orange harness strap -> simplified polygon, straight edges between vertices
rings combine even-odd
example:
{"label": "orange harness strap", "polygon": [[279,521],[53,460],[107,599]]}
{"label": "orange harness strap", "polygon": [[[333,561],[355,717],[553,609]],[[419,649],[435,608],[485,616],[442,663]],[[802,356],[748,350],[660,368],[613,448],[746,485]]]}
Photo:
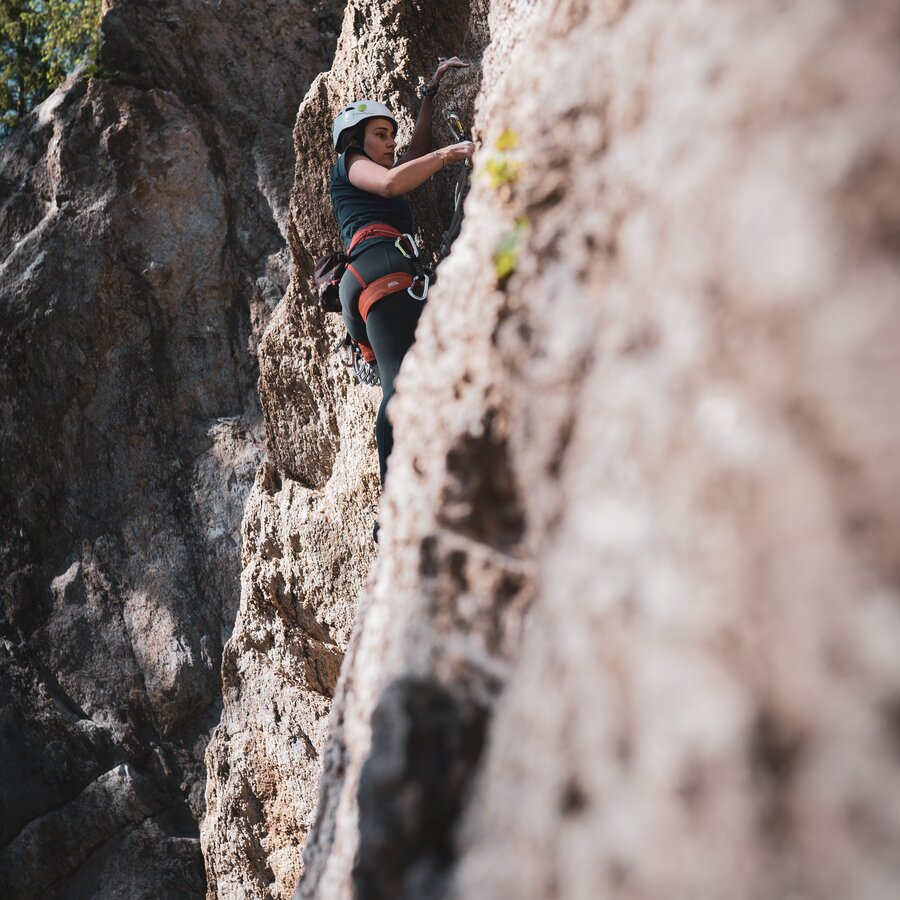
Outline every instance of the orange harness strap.
{"label": "orange harness strap", "polygon": [[364,227],[355,233],[352,238],[351,243],[347,251],[348,256],[361,243],[366,240],[373,237],[386,237],[397,238],[401,236],[401,232],[392,226],[382,223],[374,223]]}
{"label": "orange harness strap", "polygon": [[347,270],[351,272],[356,279],[364,290],[367,286],[367,284],[357,270],[351,263],[347,263],[346,266]]}
{"label": "orange harness strap", "polygon": [[414,280],[412,275],[406,272],[398,272],[389,274],[377,279],[365,287],[359,299],[359,313],[365,323],[372,306],[381,299],[393,293],[406,290],[412,285]]}

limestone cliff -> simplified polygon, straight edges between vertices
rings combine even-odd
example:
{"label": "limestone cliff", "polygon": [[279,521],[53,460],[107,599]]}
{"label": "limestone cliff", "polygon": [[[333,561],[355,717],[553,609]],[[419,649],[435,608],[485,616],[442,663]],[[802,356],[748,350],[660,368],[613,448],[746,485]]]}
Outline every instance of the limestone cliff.
{"label": "limestone cliff", "polygon": [[[288,897],[306,845],[298,897],[319,900],[622,898],[894,898],[898,891],[898,767],[900,425],[892,403],[900,371],[899,11],[893,2],[611,0],[494,0],[489,4],[350,0],[332,71],[313,83],[294,128],[298,165],[289,218],[295,277],[261,345],[261,392],[271,459],[259,470],[243,523],[243,600],[224,660],[224,717],[209,750],[209,814],[203,829],[212,896]],[[309,306],[309,258],[334,242],[324,195],[330,116],[353,95],[375,95],[396,106],[408,135],[415,80],[460,47],[477,63],[453,99],[473,115],[479,151],[462,234],[433,291],[392,407],[397,441],[380,510],[383,540],[374,559],[367,538],[375,492],[370,431],[374,397],[327,370],[328,344],[338,328]],[[429,185],[418,199],[423,232],[440,226],[441,187]]]}
{"label": "limestone cliff", "polygon": [[194,3],[186,0],[107,2],[97,77],[74,76],[26,120],[0,156],[0,715],[0,892],[5,897],[170,898],[206,894],[197,822],[204,810],[203,752],[221,710],[220,653],[235,619],[238,600],[240,519],[263,451],[263,423],[256,390],[258,338],[291,277],[286,243],[288,202],[294,167],[291,132],[296,110],[314,77],[330,64],[344,7],[339,0]]}

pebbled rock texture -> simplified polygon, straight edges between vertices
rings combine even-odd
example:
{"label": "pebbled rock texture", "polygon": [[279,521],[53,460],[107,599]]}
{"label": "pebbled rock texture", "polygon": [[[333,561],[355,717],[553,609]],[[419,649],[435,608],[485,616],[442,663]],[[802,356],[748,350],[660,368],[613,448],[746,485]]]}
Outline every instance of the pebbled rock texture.
{"label": "pebbled rock texture", "polygon": [[[397,434],[388,488],[381,500],[381,545],[364,587],[334,696],[328,742],[319,752],[322,776],[316,820],[307,834],[306,791],[290,780],[268,787],[295,797],[297,846],[305,841],[304,874],[295,896],[307,900],[623,898],[894,898],[900,889],[898,789],[900,423],[893,407],[900,371],[899,10],[887,0],[862,5],[823,0],[667,3],[662,0],[494,0],[477,104],[475,180],[462,233],[426,309],[392,409]],[[309,366],[301,292],[306,256],[319,244],[322,208],[308,197],[324,187],[325,142],[311,136],[351,94],[368,92],[406,108],[393,79],[424,30],[413,3],[349,3],[338,57],[344,93],[322,75],[302,106],[294,141],[302,151],[292,199],[291,239],[298,270],[283,314],[263,341],[262,394],[274,464],[335,517],[352,516],[347,544],[360,547],[366,522],[345,474],[349,424],[327,411],[335,388]],[[314,633],[301,626],[261,666],[242,669],[239,696],[271,695],[269,674]],[[261,630],[272,643],[274,598],[257,611],[247,574],[264,562],[256,550],[246,564],[238,648]],[[307,385],[319,416],[292,415],[274,387],[291,374]],[[319,617],[310,576],[294,595]],[[282,481],[278,503],[283,510],[298,489]],[[282,760],[300,751],[286,742],[269,753]],[[317,434],[333,463],[316,462]],[[244,532],[259,520],[252,501]],[[441,5],[450,22],[463,6]],[[361,585],[367,557],[354,559]]]}
{"label": "pebbled rock texture", "polygon": [[[328,173],[335,158],[330,143],[330,123],[341,107],[356,97],[385,97],[400,120],[400,142],[408,141],[419,105],[415,93],[420,80],[430,78],[440,56],[452,56],[462,48],[473,67],[455,78],[447,77],[434,120],[435,147],[449,142],[444,116],[449,103],[469,122],[480,79],[479,61],[486,28],[486,6],[474,4],[427,5],[409,2],[372,3],[350,0],[331,71],[317,77],[298,112],[293,135],[297,165],[288,229],[295,270],[288,294],[273,316],[260,345],[260,400],[264,411],[269,459],[261,465],[244,514],[240,611],[223,659],[224,711],[208,749],[207,813],[201,831],[211,897],[290,898],[302,870],[303,841],[313,822],[335,684],[373,556],[372,529],[378,505],[378,476],[373,427],[381,390],[356,384],[331,349],[343,333],[340,316],[320,313],[311,276],[314,258],[340,244],[328,196]],[[421,246],[436,249],[451,216],[454,172],[413,195]]]}
{"label": "pebbled rock texture", "polygon": [[204,811],[204,749],[221,710],[220,657],[239,603],[239,523],[263,450],[263,423],[256,392],[258,340],[291,275],[286,243],[288,202],[293,170],[291,130],[298,104],[315,76],[329,65],[344,5],[336,0],[312,4],[119,0],[105,4],[99,77],[74,76],[29,117],[0,154],[0,773],[0,882],[16,897],[200,897],[206,890],[197,823]]}

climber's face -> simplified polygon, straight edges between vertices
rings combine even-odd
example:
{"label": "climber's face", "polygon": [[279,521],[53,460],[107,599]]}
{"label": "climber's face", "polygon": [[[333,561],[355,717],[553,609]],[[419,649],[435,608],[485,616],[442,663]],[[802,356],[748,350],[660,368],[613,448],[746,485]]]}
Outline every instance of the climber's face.
{"label": "climber's face", "polygon": [[394,165],[396,143],[393,123],[387,118],[376,118],[366,122],[363,148],[372,160],[386,168],[390,168]]}

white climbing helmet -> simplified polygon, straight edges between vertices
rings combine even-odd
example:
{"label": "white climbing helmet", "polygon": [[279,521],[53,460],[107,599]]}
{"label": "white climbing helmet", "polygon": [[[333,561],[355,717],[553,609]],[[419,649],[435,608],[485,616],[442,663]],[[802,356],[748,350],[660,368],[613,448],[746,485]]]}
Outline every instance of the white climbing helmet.
{"label": "white climbing helmet", "polygon": [[333,139],[333,148],[337,148],[341,135],[347,130],[370,118],[388,118],[398,128],[398,123],[388,107],[376,101],[363,99],[356,101],[349,105],[338,115],[334,121],[332,133]]}

